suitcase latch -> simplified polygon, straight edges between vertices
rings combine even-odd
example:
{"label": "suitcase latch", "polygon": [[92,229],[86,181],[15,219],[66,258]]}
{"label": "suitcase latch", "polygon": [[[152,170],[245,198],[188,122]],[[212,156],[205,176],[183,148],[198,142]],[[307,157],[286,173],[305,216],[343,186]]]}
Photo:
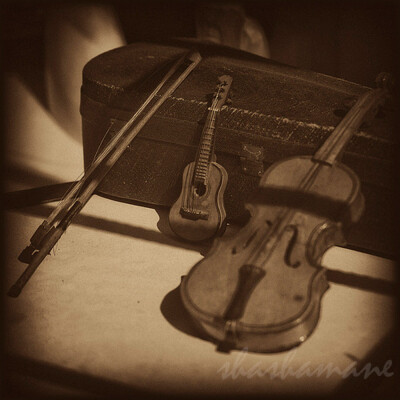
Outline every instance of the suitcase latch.
{"label": "suitcase latch", "polygon": [[261,177],[264,171],[264,167],[263,163],[264,157],[264,148],[256,146],[247,144],[242,144],[241,155],[240,154],[241,168],[244,174]]}

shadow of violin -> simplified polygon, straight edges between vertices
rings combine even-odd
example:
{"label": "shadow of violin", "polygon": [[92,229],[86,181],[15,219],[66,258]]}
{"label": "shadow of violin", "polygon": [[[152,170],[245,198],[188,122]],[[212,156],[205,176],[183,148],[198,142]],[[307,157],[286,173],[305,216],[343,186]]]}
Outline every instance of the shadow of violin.
{"label": "shadow of violin", "polygon": [[[155,208],[160,218],[157,225],[160,232],[137,226],[135,226],[88,215],[79,215],[73,220],[76,225],[84,226],[112,233],[116,233],[135,238],[139,238],[144,240],[168,245],[180,248],[197,251],[204,256],[208,253],[212,243],[211,241],[200,243],[193,243],[176,238],[169,227],[168,220],[168,209]],[[354,273],[335,270],[327,268],[327,277],[329,282],[340,284],[351,287],[369,291],[381,294],[392,295],[397,293],[397,287],[395,283],[382,279]],[[47,217],[55,207],[41,204],[39,205],[27,207],[18,211],[22,214],[36,216],[39,217]],[[235,225],[229,225],[223,236],[227,238],[236,234],[240,227]]]}
{"label": "shadow of violin", "polygon": [[[165,319],[176,329],[188,335],[207,341],[212,341],[212,339],[210,338],[198,328],[190,315],[186,310],[181,299],[180,292],[180,285],[168,293],[167,293],[161,303],[160,308],[162,314]],[[181,280],[182,282],[183,277],[182,275]]]}

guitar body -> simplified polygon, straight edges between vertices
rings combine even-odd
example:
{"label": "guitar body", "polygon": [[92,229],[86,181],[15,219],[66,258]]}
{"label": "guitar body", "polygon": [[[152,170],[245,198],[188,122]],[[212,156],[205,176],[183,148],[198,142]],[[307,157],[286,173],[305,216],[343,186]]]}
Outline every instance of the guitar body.
{"label": "guitar body", "polygon": [[211,162],[209,165],[207,184],[202,187],[193,185],[193,178],[195,167],[195,161],[187,165],[183,173],[183,178],[182,189],[179,197],[170,209],[169,218],[169,223],[172,230],[177,236],[190,241],[201,241],[209,239],[216,235],[222,234],[225,229],[226,223],[226,214],[223,201],[223,198],[228,179],[228,175],[226,171],[222,166],[215,162]]}
{"label": "guitar body", "polygon": [[217,118],[222,107],[227,100],[227,96],[232,82],[232,76],[223,75],[218,78],[219,83],[213,96],[204,125],[195,161],[187,165],[184,170],[182,188],[179,198],[171,208],[169,216],[170,227],[177,236],[190,241],[203,241],[222,233],[225,229],[226,214],[223,198],[227,183],[228,175],[225,169],[220,165],[216,163],[216,157],[214,153],[215,134],[217,123]]}

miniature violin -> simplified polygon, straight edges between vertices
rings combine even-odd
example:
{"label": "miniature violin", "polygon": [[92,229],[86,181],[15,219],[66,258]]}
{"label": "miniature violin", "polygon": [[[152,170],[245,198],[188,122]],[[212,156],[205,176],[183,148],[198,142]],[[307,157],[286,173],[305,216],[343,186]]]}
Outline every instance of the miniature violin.
{"label": "miniature violin", "polygon": [[[343,228],[359,219],[365,207],[358,176],[350,169],[338,161],[344,147],[354,133],[366,119],[374,116],[387,97],[387,76],[382,76],[381,81],[383,87],[369,91],[361,96],[313,157],[305,156],[292,157],[273,164],[263,175],[260,181],[260,191],[283,192],[287,198],[278,204],[264,199],[262,204],[247,205],[252,218],[234,237],[217,239],[208,255],[192,268],[181,284],[181,295],[184,305],[201,329],[219,344],[219,350],[244,349],[257,352],[277,352],[299,345],[312,333],[319,319],[321,299],[328,286],[325,269],[320,265],[322,255],[331,246],[344,243]],[[340,212],[334,218],[332,210],[319,211],[318,199],[322,199],[323,204],[341,204]],[[289,205],[293,203],[291,196],[302,198],[304,207]]]}
{"label": "miniature violin", "polygon": [[182,189],[179,197],[170,209],[169,218],[169,223],[172,230],[177,236],[190,241],[202,241],[222,233],[225,228],[226,215],[223,198],[228,179],[228,175],[224,167],[217,163],[214,152],[215,134],[218,115],[227,98],[232,81],[232,77],[226,75],[219,77],[219,83],[213,96],[212,102],[209,108],[202,134],[195,161],[186,166],[183,173]]}

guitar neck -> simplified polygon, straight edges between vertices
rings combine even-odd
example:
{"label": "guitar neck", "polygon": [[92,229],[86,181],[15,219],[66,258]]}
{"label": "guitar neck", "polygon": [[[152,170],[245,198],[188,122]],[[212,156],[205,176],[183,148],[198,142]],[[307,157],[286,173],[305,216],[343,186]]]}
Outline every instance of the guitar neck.
{"label": "guitar neck", "polygon": [[194,183],[205,183],[207,177],[209,165],[211,161],[214,150],[215,132],[217,117],[219,113],[220,109],[214,109],[210,107],[202,133],[200,142],[197,154],[194,175]]}
{"label": "guitar neck", "polygon": [[221,108],[226,101],[227,97],[232,81],[232,77],[227,75],[219,76],[219,85],[217,86],[217,90],[214,94],[212,103],[208,109],[209,110],[203,130],[196,158],[195,165],[194,176],[193,176],[195,184],[202,184],[206,185],[209,167],[214,151],[215,131],[217,118]]}

